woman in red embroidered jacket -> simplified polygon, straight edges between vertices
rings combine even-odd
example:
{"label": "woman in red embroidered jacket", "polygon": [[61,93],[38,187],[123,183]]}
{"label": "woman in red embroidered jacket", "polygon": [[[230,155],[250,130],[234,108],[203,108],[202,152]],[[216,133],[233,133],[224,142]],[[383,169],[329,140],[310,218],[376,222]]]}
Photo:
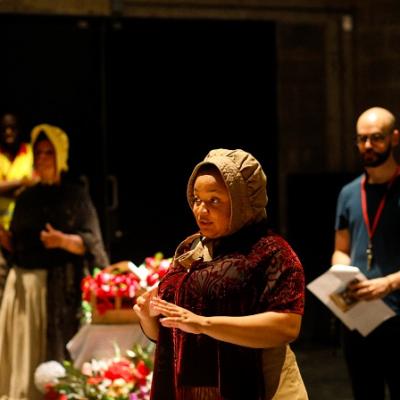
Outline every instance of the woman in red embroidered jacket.
{"label": "woman in red embroidered jacket", "polygon": [[266,177],[259,162],[250,154],[242,150],[213,149],[194,169],[188,183],[187,196],[200,232],[183,241],[177,248],[172,266],[157,289],[138,298],[135,310],[147,336],[157,342],[156,357],[151,396],[152,400],[305,400],[307,396],[294,356],[288,345],[299,334],[304,306],[304,274],[300,261],[286,241],[268,229],[266,221]]}

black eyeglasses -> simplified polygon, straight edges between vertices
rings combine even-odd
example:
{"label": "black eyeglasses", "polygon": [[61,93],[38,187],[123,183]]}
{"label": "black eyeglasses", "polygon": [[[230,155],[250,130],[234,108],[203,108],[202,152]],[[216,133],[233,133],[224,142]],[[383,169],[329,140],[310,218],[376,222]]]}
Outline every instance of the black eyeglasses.
{"label": "black eyeglasses", "polygon": [[369,140],[371,144],[380,144],[384,142],[388,134],[378,133],[367,135],[369,134],[357,134],[356,136],[356,140],[357,144],[364,144]]}

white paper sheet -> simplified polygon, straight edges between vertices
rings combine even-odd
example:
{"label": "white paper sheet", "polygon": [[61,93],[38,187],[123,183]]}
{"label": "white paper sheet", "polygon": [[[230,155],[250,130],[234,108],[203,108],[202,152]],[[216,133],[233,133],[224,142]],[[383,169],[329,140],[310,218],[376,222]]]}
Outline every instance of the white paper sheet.
{"label": "white paper sheet", "polygon": [[352,280],[357,279],[362,280],[367,278],[362,274],[356,266],[334,265],[326,272],[307,285],[307,288],[320,300],[350,329],[357,329],[363,336],[367,335],[379,325],[389,318],[395,315],[395,312],[381,300],[363,301],[354,302],[346,296],[346,287]]}

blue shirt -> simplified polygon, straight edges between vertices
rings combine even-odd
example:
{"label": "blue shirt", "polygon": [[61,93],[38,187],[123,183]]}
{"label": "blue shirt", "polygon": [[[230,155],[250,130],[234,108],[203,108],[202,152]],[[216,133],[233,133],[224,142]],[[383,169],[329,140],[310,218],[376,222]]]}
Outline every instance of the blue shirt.
{"label": "blue shirt", "polygon": [[[358,267],[369,279],[385,276],[400,270],[400,177],[398,176],[389,190],[381,216],[371,241],[373,248],[373,259],[371,269],[367,269],[367,250],[369,239],[367,228],[362,214],[361,197],[361,175],[342,188],[338,198],[336,214],[335,230],[349,229],[351,241],[351,264]],[[366,188],[367,206],[370,224],[372,226],[380,202],[387,190],[387,184],[367,184]],[[400,316],[400,291],[395,291],[385,297],[384,301]]]}

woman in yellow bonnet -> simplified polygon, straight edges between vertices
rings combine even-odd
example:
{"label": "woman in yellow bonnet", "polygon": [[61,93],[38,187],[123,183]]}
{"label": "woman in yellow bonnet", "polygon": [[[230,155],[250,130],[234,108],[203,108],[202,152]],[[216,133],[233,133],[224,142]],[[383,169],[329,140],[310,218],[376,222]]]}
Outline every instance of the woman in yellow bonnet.
{"label": "woman in yellow bonnet", "polygon": [[68,152],[69,142],[66,133],[58,127],[46,124],[35,126],[31,134],[31,141],[34,157],[34,169],[40,180],[38,184],[27,189],[18,197],[10,227],[10,233],[0,235],[0,244],[10,252],[13,266],[7,278],[3,301],[0,313],[0,399],[35,400],[43,397],[34,386],[34,371],[39,364],[48,360],[62,360],[67,357],[65,346],[68,341],[77,331],[79,322],[78,315],[80,304],[80,284],[85,266],[107,266],[108,260],[104,248],[96,212],[85,187],[66,178],[65,174],[68,169]]}

